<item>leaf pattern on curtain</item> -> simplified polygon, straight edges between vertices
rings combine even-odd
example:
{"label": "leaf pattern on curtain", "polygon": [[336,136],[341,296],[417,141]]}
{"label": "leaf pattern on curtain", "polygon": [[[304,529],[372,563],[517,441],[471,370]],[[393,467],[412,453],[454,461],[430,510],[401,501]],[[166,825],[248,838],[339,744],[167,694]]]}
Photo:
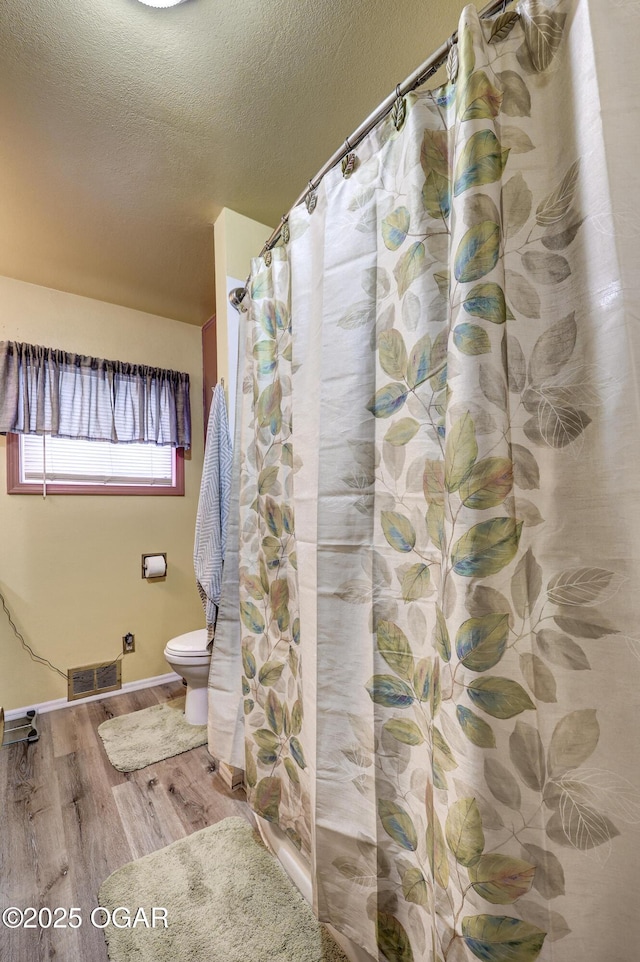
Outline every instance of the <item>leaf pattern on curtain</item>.
{"label": "leaf pattern on curtain", "polygon": [[278,822],[296,846],[309,852],[309,807],[307,767],[301,736],[303,721],[302,673],[298,650],[301,629],[297,605],[296,550],[292,501],[294,461],[292,442],[291,379],[292,341],[288,294],[288,267],[279,248],[252,278],[250,309],[246,349],[249,362],[242,390],[253,399],[248,425],[249,436],[241,476],[240,502],[243,519],[240,564],[240,616],[243,627],[242,649],[244,710],[246,718],[245,777],[249,800],[256,812],[268,821]]}
{"label": "leaf pattern on curtain", "polygon": [[[565,4],[528,0],[487,24],[469,6],[463,13],[448,86],[407,96],[405,121],[399,132],[388,118],[360,150],[349,182],[322,186],[311,211],[297,210],[290,217],[291,242],[253,266],[249,353],[252,367],[243,387],[253,403],[243,479],[242,611],[248,783],[255,810],[280,824],[314,861],[322,915],[386,962],[508,962],[554,958],[552,944],[573,934],[570,880],[608,858],[625,825],[640,821],[640,792],[624,775],[593,764],[606,718],[593,681],[581,691],[599,642],[623,634],[617,619],[617,596],[627,574],[601,562],[597,544],[588,555],[557,539],[553,481],[570,475],[596,431],[612,387],[603,376],[583,321],[585,201],[580,156],[572,137],[551,175],[541,134],[548,87],[564,62],[570,23]],[[323,302],[323,349],[348,357],[364,372],[370,356],[372,389],[354,405],[354,390],[331,383],[322,396],[323,437],[331,435],[336,463],[349,463],[341,478],[318,483],[319,510],[339,516],[348,550],[318,535],[317,556],[338,580],[333,590],[334,620],[324,635],[344,625],[344,658],[361,645],[360,676],[348,661],[354,705],[309,703],[303,690],[293,514],[301,490],[294,485],[292,385],[332,379],[329,364],[318,374],[303,335],[303,305],[289,289],[289,266],[301,237],[336,212],[341,214],[323,258],[353,255],[350,284],[330,296],[331,268],[309,287]],[[350,829],[332,821],[321,803],[312,813],[303,710],[331,711],[332,744],[318,748],[318,765],[357,815]],[[356,609],[368,620],[367,638],[353,635]],[[315,446],[296,419],[296,450]],[[311,847],[318,808],[317,838],[330,840],[324,849]],[[357,539],[370,524],[371,545]]]}

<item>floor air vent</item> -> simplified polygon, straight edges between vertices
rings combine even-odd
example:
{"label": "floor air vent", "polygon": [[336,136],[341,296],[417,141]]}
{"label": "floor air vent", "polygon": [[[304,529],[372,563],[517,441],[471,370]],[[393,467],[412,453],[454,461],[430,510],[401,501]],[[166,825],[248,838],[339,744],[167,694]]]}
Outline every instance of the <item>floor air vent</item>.
{"label": "floor air vent", "polygon": [[121,663],[119,662],[102,663],[68,669],[68,701],[101,693],[121,689]]}

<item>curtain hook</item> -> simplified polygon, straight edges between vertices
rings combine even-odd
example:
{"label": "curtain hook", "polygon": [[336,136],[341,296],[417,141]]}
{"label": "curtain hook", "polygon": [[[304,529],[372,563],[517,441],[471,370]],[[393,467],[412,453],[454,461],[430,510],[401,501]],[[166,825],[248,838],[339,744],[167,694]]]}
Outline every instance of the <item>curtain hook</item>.
{"label": "curtain hook", "polygon": [[341,166],[343,176],[345,179],[351,176],[352,173],[355,168],[357,160],[356,155],[352,148],[348,136],[345,140],[346,151],[342,159]]}
{"label": "curtain hook", "polygon": [[403,125],[406,115],[406,103],[404,98],[401,93],[401,85],[399,82],[396,86],[396,99],[391,111],[391,119],[397,131],[399,131]]}
{"label": "curtain hook", "polygon": [[450,83],[455,83],[457,78],[459,66],[459,57],[457,49],[457,41],[455,35],[451,35],[448,39],[447,44],[448,51],[446,59],[446,66],[448,78]]}
{"label": "curtain hook", "polygon": [[312,179],[309,182],[309,188],[305,198],[305,204],[307,208],[309,214],[312,214],[316,206],[317,202],[317,196],[315,188]]}
{"label": "curtain hook", "polygon": [[284,214],[281,219],[281,233],[282,239],[285,245],[289,243],[290,237],[290,232],[288,220],[288,214]]}

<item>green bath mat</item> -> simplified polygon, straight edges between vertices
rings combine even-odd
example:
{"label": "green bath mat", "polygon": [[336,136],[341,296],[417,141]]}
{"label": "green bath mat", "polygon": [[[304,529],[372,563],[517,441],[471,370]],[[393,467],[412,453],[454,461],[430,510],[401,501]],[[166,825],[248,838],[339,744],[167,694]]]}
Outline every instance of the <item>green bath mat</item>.
{"label": "green bath mat", "polygon": [[126,772],[137,770],[159,761],[200,746],[207,743],[207,726],[194,726],[187,723],[184,717],[184,697],[107,720],[97,728],[111,764],[119,771]]}
{"label": "green bath mat", "polygon": [[277,861],[264,847],[246,821],[233,816],[118,869],[101,885],[98,903],[110,911],[117,907],[128,907],[132,920],[140,907],[150,922],[152,907],[167,909],[167,926],[116,928],[110,924],[105,930],[110,962],[349,962],[324,927],[317,922],[308,904],[290,881]]}

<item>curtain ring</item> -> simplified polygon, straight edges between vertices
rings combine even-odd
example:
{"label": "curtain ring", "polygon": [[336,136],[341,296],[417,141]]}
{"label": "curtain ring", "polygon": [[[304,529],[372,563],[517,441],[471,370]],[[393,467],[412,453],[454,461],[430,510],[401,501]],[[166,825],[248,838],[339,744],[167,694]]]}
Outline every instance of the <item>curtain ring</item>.
{"label": "curtain ring", "polygon": [[400,99],[401,95],[400,91],[401,85],[398,83],[396,86],[396,98],[399,99]]}
{"label": "curtain ring", "polygon": [[344,142],[346,149],[346,153],[350,153],[352,148],[351,147],[350,142],[348,137],[347,137]]}

